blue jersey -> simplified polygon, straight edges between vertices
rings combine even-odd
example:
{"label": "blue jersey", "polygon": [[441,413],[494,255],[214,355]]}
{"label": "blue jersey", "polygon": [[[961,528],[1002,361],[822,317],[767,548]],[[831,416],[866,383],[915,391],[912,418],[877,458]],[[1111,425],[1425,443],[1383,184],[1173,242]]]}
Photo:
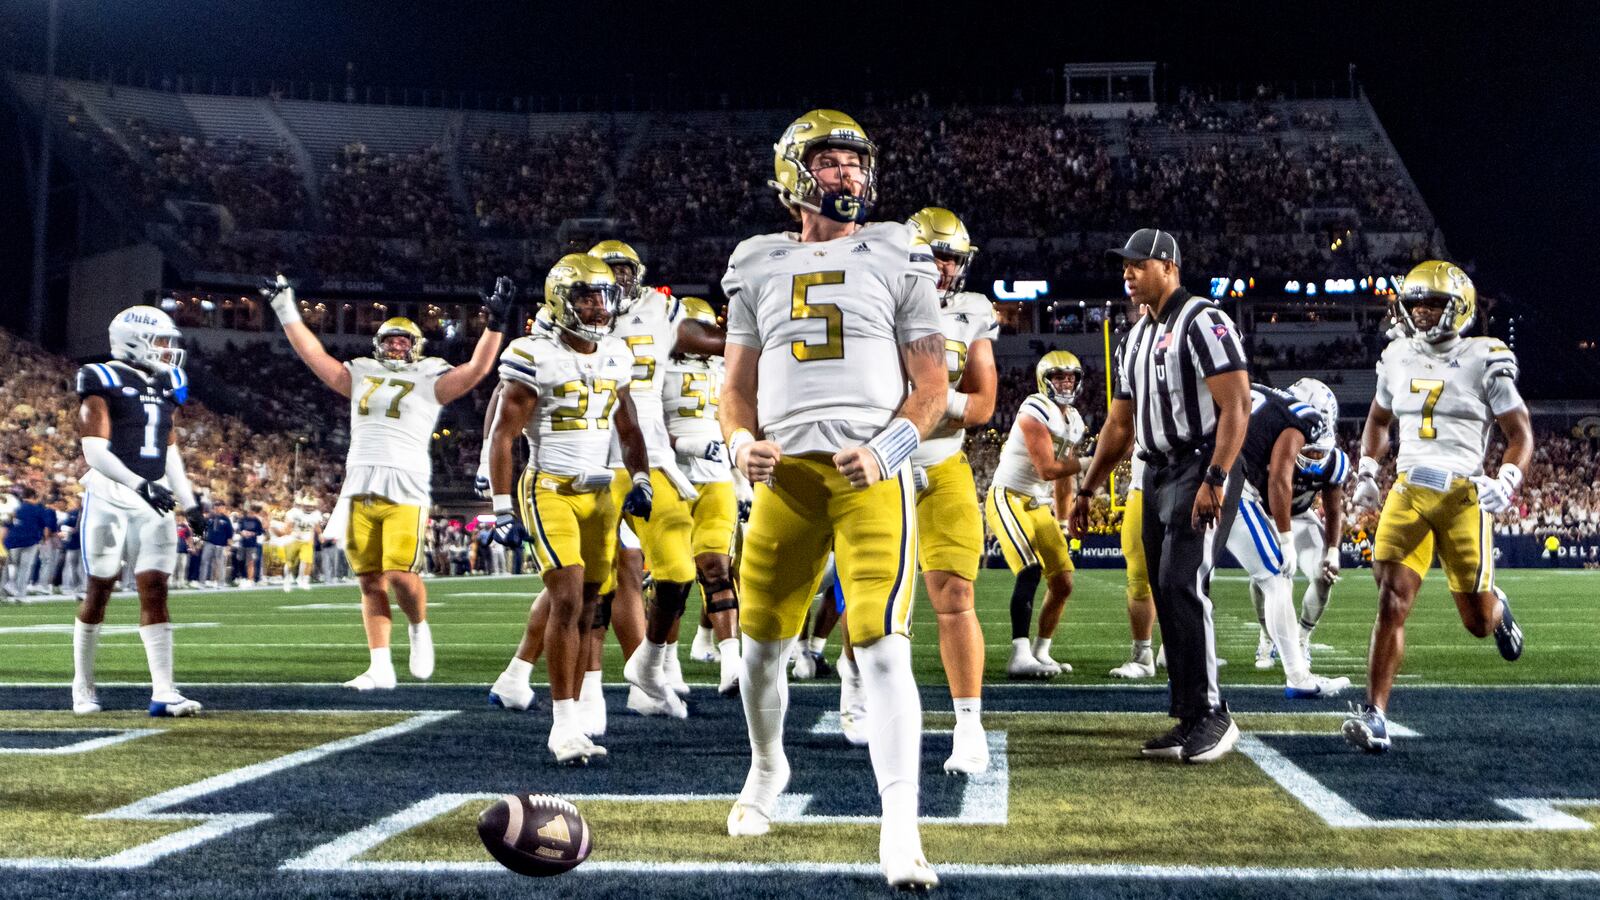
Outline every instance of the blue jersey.
{"label": "blue jersey", "polygon": [[56,528],[56,519],[54,511],[40,504],[31,502],[23,502],[19,506],[7,531],[4,542],[5,548],[9,550],[32,547],[41,543],[47,533],[53,532]]}
{"label": "blue jersey", "polygon": [[234,532],[233,526],[229,518],[224,515],[212,515],[206,521],[206,532],[205,539],[207,543],[225,547],[232,537]]}
{"label": "blue jersey", "polygon": [[81,517],[81,509],[73,509],[66,513],[60,524],[62,530],[68,532],[62,544],[64,550],[77,552],[80,548],[81,536],[79,529],[79,524]]}
{"label": "blue jersey", "polygon": [[166,451],[173,424],[173,411],[187,399],[187,379],[182,370],[174,368],[156,375],[120,361],[114,360],[109,362],[88,364],[81,367],[76,375],[76,391],[81,398],[99,396],[106,402],[111,420],[110,450],[129,469],[146,480],[157,480],[165,475]]}
{"label": "blue jersey", "polygon": [[252,515],[241,517],[237,526],[240,536],[240,546],[250,548],[258,546],[259,538],[264,531],[264,527],[260,519]]}

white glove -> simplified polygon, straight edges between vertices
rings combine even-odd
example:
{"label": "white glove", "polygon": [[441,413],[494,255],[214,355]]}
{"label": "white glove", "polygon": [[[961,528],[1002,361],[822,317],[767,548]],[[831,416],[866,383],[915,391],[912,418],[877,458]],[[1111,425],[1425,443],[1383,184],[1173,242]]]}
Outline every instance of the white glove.
{"label": "white glove", "polygon": [[1321,578],[1330,585],[1337,583],[1340,579],[1341,558],[1339,548],[1331,547],[1326,550],[1322,566]]}
{"label": "white glove", "polygon": [[912,473],[915,491],[919,493],[928,487],[928,477],[926,467],[912,465]]}
{"label": "white glove", "polygon": [[1297,572],[1297,554],[1294,549],[1294,544],[1292,531],[1278,533],[1278,546],[1283,560],[1278,573],[1281,576],[1292,580]]}
{"label": "white glove", "polygon": [[699,459],[726,464],[728,460],[725,444],[720,439],[709,436],[701,437],[680,437],[675,440],[674,448],[680,457],[689,460]]}
{"label": "white glove", "polygon": [[476,495],[481,499],[488,499],[491,495],[490,475],[488,463],[480,463],[475,476],[475,483],[474,487]]}
{"label": "white glove", "polygon": [[1358,472],[1358,483],[1352,498],[1354,505],[1362,509],[1377,509],[1381,502],[1381,495],[1376,481],[1379,465],[1373,457],[1363,456],[1360,460]]}
{"label": "white glove", "polygon": [[1473,476],[1471,480],[1477,485],[1479,504],[1484,511],[1495,515],[1510,508],[1512,498],[1522,482],[1522,473],[1515,464],[1503,463],[1496,478],[1492,479],[1486,476]]}
{"label": "white glove", "polygon": [[271,305],[281,324],[286,326],[302,320],[299,313],[294,290],[285,277],[280,272],[274,281],[264,284],[260,292],[268,298]]}

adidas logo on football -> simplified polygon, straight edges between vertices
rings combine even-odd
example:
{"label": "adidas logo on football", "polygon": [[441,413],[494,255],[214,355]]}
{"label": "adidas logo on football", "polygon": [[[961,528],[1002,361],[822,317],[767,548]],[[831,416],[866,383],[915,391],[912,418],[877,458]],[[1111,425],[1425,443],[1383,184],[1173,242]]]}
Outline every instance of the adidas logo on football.
{"label": "adidas logo on football", "polygon": [[869,253],[872,251],[866,242],[861,242],[851,250],[851,254],[862,253]]}

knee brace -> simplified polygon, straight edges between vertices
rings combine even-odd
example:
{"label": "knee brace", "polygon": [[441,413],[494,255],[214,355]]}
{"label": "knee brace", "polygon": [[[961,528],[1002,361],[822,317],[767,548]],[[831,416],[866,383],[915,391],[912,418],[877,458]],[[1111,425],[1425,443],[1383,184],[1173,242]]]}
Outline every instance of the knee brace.
{"label": "knee brace", "polygon": [[705,608],[708,613],[714,614],[738,609],[738,600],[734,584],[730,579],[720,578],[715,580],[705,579],[701,580],[702,591],[705,598]]}
{"label": "knee brace", "polygon": [[666,615],[675,620],[682,616],[685,610],[687,599],[692,582],[679,582],[657,581],[654,584],[654,593],[653,604],[658,613]]}
{"label": "knee brace", "polygon": [[609,592],[602,595],[595,605],[592,627],[595,630],[604,630],[609,627],[612,615],[612,607],[616,592]]}

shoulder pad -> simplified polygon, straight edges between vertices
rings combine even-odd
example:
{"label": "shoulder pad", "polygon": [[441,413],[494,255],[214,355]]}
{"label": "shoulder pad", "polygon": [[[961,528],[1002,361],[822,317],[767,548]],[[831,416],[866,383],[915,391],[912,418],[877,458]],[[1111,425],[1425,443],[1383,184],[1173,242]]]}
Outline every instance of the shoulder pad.
{"label": "shoulder pad", "polygon": [[105,363],[91,363],[80,366],[75,379],[75,389],[79,396],[87,396],[117,391],[123,383],[120,377],[112,367]]}

